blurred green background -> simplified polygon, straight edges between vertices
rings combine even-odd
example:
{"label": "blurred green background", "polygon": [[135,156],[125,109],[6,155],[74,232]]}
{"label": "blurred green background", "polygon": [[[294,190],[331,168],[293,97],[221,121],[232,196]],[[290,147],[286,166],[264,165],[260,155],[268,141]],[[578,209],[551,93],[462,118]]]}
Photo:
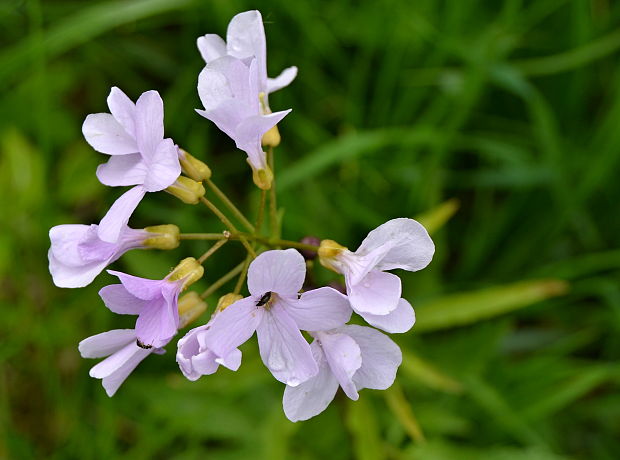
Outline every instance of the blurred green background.
{"label": "blurred green background", "polygon": [[[620,218],[620,4],[609,0],[381,0],[272,0],[260,2],[213,0],[64,1],[4,0],[0,3],[0,423],[0,458],[328,459],[617,459],[620,448]],[[96,223],[122,190],[102,187],[93,174],[105,157],[92,150],[81,137],[81,124],[87,113],[107,111],[105,99],[111,86],[118,85],[132,98],[149,89],[159,89],[165,101],[167,135],[212,166],[215,181],[249,213],[258,201],[244,157],[227,137],[193,111],[200,106],[195,83],[203,64],[194,44],[198,35],[222,33],[234,13],[259,7],[266,23],[270,75],[292,64],[300,68],[295,83],[270,97],[273,110],[294,109],[280,125],[283,141],[276,153],[279,202],[284,211],[283,237],[294,240],[309,234],[334,239],[354,249],[370,229],[395,216],[420,216],[433,231],[438,253],[427,271],[403,274],[404,294],[415,306],[419,321],[410,333],[393,337],[406,355],[395,386],[386,392],[365,390],[354,404],[340,394],[325,413],[307,422],[289,423],[281,411],[282,386],[261,365],[254,339],[243,347],[244,362],[237,374],[224,370],[193,383],[184,379],[176,367],[174,342],[166,355],[149,357],[110,400],[88,371],[95,361],[80,359],[76,344],[85,337],[116,327],[131,327],[132,319],[111,315],[97,296],[98,289],[114,280],[105,273],[86,289],[64,290],[54,287],[47,271],[48,228],[59,223]],[[132,227],[176,222],[184,231],[220,231],[222,226],[201,207],[186,206],[166,193],[145,198],[132,220]],[[183,256],[200,254],[207,244],[192,241],[169,253],[134,251],[115,264],[115,268],[142,276],[160,277]],[[243,252],[231,242],[207,262],[201,290],[235,265]],[[334,278],[318,267],[314,275],[324,282]]]}

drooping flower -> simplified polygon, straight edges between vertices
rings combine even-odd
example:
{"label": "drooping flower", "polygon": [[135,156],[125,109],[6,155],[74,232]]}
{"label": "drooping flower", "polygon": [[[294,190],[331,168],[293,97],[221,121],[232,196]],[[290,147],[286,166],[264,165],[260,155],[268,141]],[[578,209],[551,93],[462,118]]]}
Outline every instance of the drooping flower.
{"label": "drooping flower", "polygon": [[170,225],[150,227],[140,230],[132,229],[125,225],[121,227],[118,239],[114,244],[99,239],[97,225],[77,225],[69,224],[56,226],[50,229],[51,248],[48,252],[49,269],[56,286],[70,288],[82,287],[90,284],[97,275],[107,266],[116,260],[129,250],[139,248],[149,248],[171,249],[178,246],[179,227]]}
{"label": "drooping flower", "polygon": [[205,334],[205,345],[219,357],[227,357],[232,351],[250,338],[256,330],[262,360],[277,380],[295,387],[319,372],[309,345],[299,330],[314,331],[332,329],[342,325],[350,319],[351,310],[345,296],[331,288],[325,287],[306,292],[299,297],[298,293],[304,282],[306,268],[303,257],[294,249],[267,251],[259,255],[251,264],[248,271],[248,288],[251,295],[236,302],[217,314],[211,323],[211,327]]}
{"label": "drooping flower", "polygon": [[261,143],[262,136],[291,111],[289,110],[272,113],[266,112],[261,106],[265,101],[259,89],[259,79],[257,69],[257,61],[254,57],[248,61],[229,56],[223,56],[209,63],[199,74],[198,91],[204,110],[196,110],[199,114],[208,119],[235,141],[237,147],[247,153],[249,163],[253,171],[253,179],[257,186],[263,189],[270,189],[273,176],[266,159]]}
{"label": "drooping flower", "polygon": [[414,325],[415,317],[411,305],[401,297],[401,282],[399,277],[385,270],[400,269],[411,271],[417,271],[426,267],[432,259],[434,252],[434,244],[424,227],[415,220],[406,218],[397,218],[383,224],[370,232],[357,250],[353,252],[331,240],[322,240],[318,255],[322,265],[344,275],[348,298],[354,311],[360,315],[370,324],[390,332],[404,332]]}
{"label": "drooping flower", "polygon": [[144,348],[137,345],[137,337],[134,329],[117,329],[95,335],[81,341],[78,348],[83,358],[96,358],[107,357],[90,369],[89,375],[94,378],[102,379],[102,384],[109,397],[113,396],[120,386],[142,360],[152,353],[161,354],[165,352],[162,348],[169,342],[161,343],[159,347]]}
{"label": "drooping flower", "polygon": [[179,327],[178,296],[184,288],[201,278],[203,274],[203,267],[192,257],[184,259],[168,276],[161,280],[154,280],[137,277],[108,269],[108,273],[118,277],[122,283],[107,286],[98,291],[105,304],[112,312],[120,314],[138,315],[135,328],[138,344],[142,347],[148,348],[152,347],[156,348],[161,347],[175,335]]}
{"label": "drooping flower", "polygon": [[384,334],[372,328],[354,325],[346,325],[337,329],[325,332],[312,333],[315,339],[311,346],[313,354],[319,368],[317,375],[295,387],[287,386],[284,392],[283,405],[285,415],[292,421],[306,420],[324,411],[335,396],[339,385],[350,399],[357,400],[359,391],[365,388],[385,390],[390,387],[394,381],[396,372],[402,361],[402,355],[398,346]]}
{"label": "drooping flower", "polygon": [[101,183],[110,186],[134,186],[117,199],[99,224],[98,233],[101,240],[113,243],[117,240],[122,228],[127,222],[146,192],[154,192],[163,190],[175,182],[181,172],[177,147],[170,138],[164,139],[163,103],[158,91],[147,91],[140,96],[135,104],[118,88],[113,86],[107,100],[111,113],[90,114],[86,117],[82,129],[85,139],[97,151],[111,156],[107,163],[100,165],[97,170],[97,176]]}
{"label": "drooping flower", "polygon": [[269,94],[289,85],[297,75],[297,66],[287,67],[277,78],[268,78],[267,74],[266,53],[266,40],[262,17],[259,11],[254,10],[240,13],[233,17],[228,26],[226,38],[226,42],[217,34],[207,34],[197,39],[197,46],[207,65],[217,59],[227,55],[240,59],[256,58],[256,71],[258,75],[258,92],[264,94],[265,114],[270,113],[268,98]]}
{"label": "drooping flower", "polygon": [[224,358],[219,358],[206,344],[205,335],[211,326],[211,322],[190,330],[177,344],[178,348],[176,359],[182,372],[187,379],[194,381],[204,375],[210,375],[216,372],[221,364],[231,370],[236,371],[240,367],[242,355],[240,350],[236,348],[232,351]]}

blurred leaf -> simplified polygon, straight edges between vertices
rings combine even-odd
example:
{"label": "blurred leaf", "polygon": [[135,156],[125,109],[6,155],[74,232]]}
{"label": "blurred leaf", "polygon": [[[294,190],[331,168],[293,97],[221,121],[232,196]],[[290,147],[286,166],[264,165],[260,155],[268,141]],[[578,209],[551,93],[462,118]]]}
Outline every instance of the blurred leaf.
{"label": "blurred leaf", "polygon": [[433,234],[444,226],[457,211],[460,205],[459,201],[456,199],[451,199],[444,202],[435,208],[415,218],[425,227],[429,234]]}
{"label": "blurred leaf", "polygon": [[463,389],[461,383],[446,375],[424,360],[409,350],[403,349],[403,361],[401,365],[402,372],[412,379],[423,383],[430,388],[451,393],[460,393]]}
{"label": "blurred leaf", "polygon": [[346,400],[346,424],[351,435],[355,454],[355,458],[362,460],[379,460],[385,458],[385,454],[382,446],[382,442],[377,423],[377,418],[372,407],[368,401],[363,397],[356,401]]}
{"label": "blurred leaf", "polygon": [[405,396],[401,387],[400,387],[396,381],[391,387],[384,392],[384,397],[386,400],[389,408],[402,425],[407,433],[414,442],[424,442],[425,438],[418,421],[415,416],[412,408],[409,402]]}
{"label": "blurred leaf", "polygon": [[448,295],[432,301],[423,303],[416,308],[416,332],[424,332],[431,331],[469,324],[500,315],[528,306],[549,298],[566,294],[569,285],[561,280],[542,280],[524,281],[508,285],[493,287],[471,292]]}

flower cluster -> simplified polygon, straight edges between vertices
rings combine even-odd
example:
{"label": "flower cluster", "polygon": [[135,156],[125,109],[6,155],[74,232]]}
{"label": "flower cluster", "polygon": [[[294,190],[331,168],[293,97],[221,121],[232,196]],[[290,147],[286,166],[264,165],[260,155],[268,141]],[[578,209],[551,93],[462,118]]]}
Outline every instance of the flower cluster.
{"label": "flower cluster", "polygon": [[[212,169],[164,136],[163,102],[156,90],[143,93],[135,103],[118,88],[112,88],[107,101],[109,112],[88,115],[83,125],[84,138],[95,150],[111,157],[97,169],[97,179],[106,186],[132,186],[116,201],[97,225],[59,225],[50,230],[49,270],[58,287],[81,287],[90,284],[99,273],[131,249],[174,249],[184,240],[214,240],[214,244],[198,258],[187,257],[161,279],[151,280],[108,269],[121,282],[104,287],[98,292],[106,307],[114,313],[137,316],[134,328],[104,332],[85,339],[78,346],[83,358],[106,358],[91,369],[90,376],[101,379],[106,392],[112,396],[137,365],[151,353],[160,354],[179,331],[199,318],[208,309],[205,299],[238,275],[234,291],[222,295],[208,322],[187,332],[178,342],[176,359],[182,373],[191,381],[216,372],[221,365],[235,372],[243,362],[240,347],[256,333],[261,359],[274,378],[285,384],[283,403],[285,415],[292,421],[305,420],[322,412],[334,398],[339,387],[354,401],[362,388],[385,389],[392,385],[402,358],[399,347],[384,333],[402,333],[411,329],[416,319],[412,306],[401,295],[401,279],[389,270],[419,271],[429,264],[434,254],[434,245],[424,227],[410,218],[393,219],[371,231],[355,252],[327,238],[317,245],[280,239],[273,168],[273,149],[281,142],[277,125],[291,110],[271,112],[267,95],[291,83],[298,71],[292,66],[273,79],[267,77],[265,33],[259,11],[249,11],[234,16],[228,27],[226,40],[211,34],[198,38],[197,45],[206,65],[198,77],[198,95],[205,108],[197,111],[233,139],[238,149],[245,151],[255,185],[261,189],[261,204],[253,225],[211,180]],[[226,229],[218,233],[181,233],[177,226],[169,224],[137,229],[127,226],[132,214],[146,193],[164,190],[191,205],[201,202],[220,219]],[[230,240],[242,242],[248,257],[199,295],[196,291],[182,292],[203,277],[205,261]],[[317,255],[321,265],[343,276],[347,294],[330,287],[305,288],[308,263],[297,249]],[[229,216],[205,195],[208,188],[247,231],[240,232]],[[270,211],[269,235],[262,232],[267,197]],[[370,326],[348,324],[354,312]],[[248,296],[240,295],[246,275]]]}

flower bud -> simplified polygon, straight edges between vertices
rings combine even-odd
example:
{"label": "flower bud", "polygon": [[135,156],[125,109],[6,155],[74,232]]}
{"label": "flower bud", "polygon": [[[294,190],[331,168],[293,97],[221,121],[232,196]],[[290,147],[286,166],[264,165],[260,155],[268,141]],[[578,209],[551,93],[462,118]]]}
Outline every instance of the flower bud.
{"label": "flower bud", "polygon": [[263,134],[261,142],[262,146],[269,147],[277,147],[281,141],[281,137],[277,125],[275,125]]}
{"label": "flower bud", "polygon": [[[319,246],[321,242],[319,238],[312,236],[305,236],[300,242],[304,244],[315,246]],[[317,252],[312,250],[305,249],[301,249],[299,252],[303,255],[306,260],[314,260],[317,256]]]}
{"label": "flower bud", "polygon": [[179,148],[179,158],[183,174],[198,182],[201,182],[210,178],[212,174],[210,169],[207,164],[199,160],[184,150]]}
{"label": "flower bud", "polygon": [[333,240],[326,239],[321,241],[318,252],[319,260],[321,264],[325,267],[338,273],[340,273],[335,262],[336,262],[337,257],[344,251],[348,249]]}
{"label": "flower bud", "polygon": [[185,203],[190,204],[196,204],[205,193],[205,189],[201,182],[198,182],[187,177],[181,176],[171,185],[165,189],[167,192],[175,196]]}
{"label": "flower bud", "polygon": [[154,234],[143,241],[144,247],[166,250],[174,249],[178,247],[180,242],[180,237],[179,239],[180,231],[176,225],[169,224],[165,225],[151,226],[144,228],[145,231]]}
{"label": "flower bud", "polygon": [[255,169],[250,162],[253,173],[253,181],[257,187],[263,190],[269,190],[271,187],[273,179],[273,174],[268,165],[263,168],[259,169]]}
{"label": "flower bud", "polygon": [[228,293],[221,297],[218,301],[216,309],[218,312],[223,310],[237,301],[243,298],[243,296],[238,294],[230,293]]}
{"label": "flower bud", "polygon": [[194,321],[206,311],[207,305],[200,297],[196,291],[190,291],[179,298],[178,302],[179,324],[179,328],[183,328]]}
{"label": "flower bud", "polygon": [[199,280],[204,275],[204,269],[200,263],[193,257],[189,257],[182,260],[173,270],[168,276],[168,280],[175,281],[183,279],[183,285],[182,289],[186,288],[190,285]]}

